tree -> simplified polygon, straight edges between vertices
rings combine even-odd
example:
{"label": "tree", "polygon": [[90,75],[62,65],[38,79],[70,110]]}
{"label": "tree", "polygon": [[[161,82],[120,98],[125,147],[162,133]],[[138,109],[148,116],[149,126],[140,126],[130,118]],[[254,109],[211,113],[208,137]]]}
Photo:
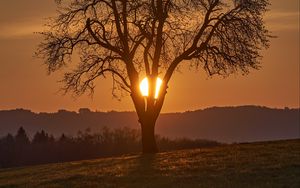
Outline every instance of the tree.
{"label": "tree", "polygon": [[7,134],[5,137],[1,138],[0,139],[0,154],[1,152],[0,159],[0,168],[7,167],[11,165],[12,164],[15,157],[15,142],[14,138],[11,134]]}
{"label": "tree", "polygon": [[[157,151],[154,134],[155,123],[160,113],[167,92],[168,84],[174,72],[180,64],[189,63],[196,68],[201,67],[211,76],[217,74],[226,76],[235,72],[247,73],[252,69],[259,69],[260,50],[269,46],[270,35],[263,22],[263,15],[269,5],[268,0],[175,0],[73,0],[67,1],[57,0],[59,12],[57,17],[50,19],[47,30],[43,32],[44,40],[40,44],[36,54],[44,59],[50,73],[60,69],[74,60],[72,54],[79,54],[80,60],[76,68],[65,72],[63,79],[65,92],[71,91],[78,95],[82,94],[87,91],[93,93],[96,79],[111,74],[113,81],[113,95],[122,96],[124,92],[130,94],[141,125],[143,153],[151,153]],[[146,76],[148,80],[148,96],[144,97],[140,92],[139,83]],[[162,76],[163,80],[160,88],[158,97],[155,97],[156,80],[158,76]]]}
{"label": "tree", "polygon": [[18,130],[16,136],[15,135],[15,140],[16,144],[20,146],[20,147],[25,146],[31,143],[30,142],[30,141],[24,128],[21,126]]}
{"label": "tree", "polygon": [[41,132],[36,132],[36,133],[33,138],[32,141],[33,144],[46,144],[52,142],[54,142],[54,139],[52,135],[50,136],[43,130],[39,131]]}
{"label": "tree", "polygon": [[8,133],[6,136],[1,139],[0,138],[0,143],[3,145],[5,145],[9,147],[12,147],[14,145],[15,141],[13,136],[11,135],[13,134]]}

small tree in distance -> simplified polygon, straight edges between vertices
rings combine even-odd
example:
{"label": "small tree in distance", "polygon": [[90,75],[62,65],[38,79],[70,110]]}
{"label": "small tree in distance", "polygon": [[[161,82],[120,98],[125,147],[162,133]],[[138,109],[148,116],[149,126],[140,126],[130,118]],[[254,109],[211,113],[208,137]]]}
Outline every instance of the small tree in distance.
{"label": "small tree in distance", "polygon": [[[268,0],[135,0],[57,0],[58,8],[58,13],[57,17],[50,19],[47,30],[43,32],[44,40],[40,44],[36,54],[44,59],[50,73],[60,69],[72,61],[72,54],[79,53],[80,61],[76,68],[65,72],[63,79],[65,85],[64,90],[73,92],[78,95],[82,94],[87,91],[93,92],[96,78],[105,77],[110,74],[113,79],[113,91],[124,91],[130,94],[141,125],[143,152],[148,153],[158,152],[154,135],[155,124],[164,102],[169,82],[174,72],[180,63],[189,63],[196,68],[201,67],[211,76],[216,74],[225,76],[235,72],[248,73],[251,68],[259,69],[260,50],[269,46],[270,35],[263,22],[263,16],[268,5]],[[146,98],[141,94],[139,86],[141,81],[146,76],[148,80],[148,92]],[[159,75],[163,80],[157,97],[155,97],[156,89],[156,81]]]}
{"label": "small tree in distance", "polygon": [[30,144],[30,141],[24,128],[21,126],[18,130],[16,135],[15,138],[16,143],[20,146],[25,146]]}

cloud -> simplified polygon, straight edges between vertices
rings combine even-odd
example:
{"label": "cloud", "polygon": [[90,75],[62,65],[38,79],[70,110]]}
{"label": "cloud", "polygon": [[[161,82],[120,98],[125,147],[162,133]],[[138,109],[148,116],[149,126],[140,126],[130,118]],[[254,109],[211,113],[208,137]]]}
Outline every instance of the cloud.
{"label": "cloud", "polygon": [[0,39],[6,39],[23,37],[27,37],[34,34],[34,32],[42,31],[43,27],[43,26],[41,23],[37,22],[25,22],[21,23],[13,23],[0,26]]}
{"label": "cloud", "polygon": [[38,0],[16,0],[2,1],[0,0],[0,39],[13,39],[21,37],[27,37],[31,35],[35,32],[43,30],[43,25],[45,21],[44,19],[55,15],[55,11],[56,7],[53,0],[42,0],[44,1]]}
{"label": "cloud", "polygon": [[299,30],[299,11],[295,12],[274,11],[269,11],[265,16],[265,21],[269,29],[273,31],[292,30]]}

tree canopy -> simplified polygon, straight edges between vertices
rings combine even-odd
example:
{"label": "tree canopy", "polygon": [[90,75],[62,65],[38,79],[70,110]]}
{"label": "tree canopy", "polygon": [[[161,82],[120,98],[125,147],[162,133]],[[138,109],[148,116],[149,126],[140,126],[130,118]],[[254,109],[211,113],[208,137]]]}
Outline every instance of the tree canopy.
{"label": "tree canopy", "polygon": [[[141,124],[146,129],[142,136],[154,141],[154,126],[163,105],[169,82],[175,70],[183,63],[190,63],[192,67],[202,68],[211,76],[215,74],[226,75],[236,72],[248,73],[250,69],[259,69],[260,55],[260,50],[269,46],[270,32],[264,27],[263,15],[267,10],[268,0],[136,0],[57,0],[58,6],[58,16],[50,19],[47,30],[43,32],[44,40],[40,45],[37,54],[44,58],[49,74],[63,67],[71,62],[73,53],[79,54],[80,61],[76,67],[65,72],[63,80],[65,85],[64,90],[73,92],[79,95],[87,91],[93,92],[96,78],[112,75],[113,81],[113,91],[124,91],[129,93],[132,99]],[[139,82],[146,76],[149,80],[149,95],[146,100],[139,91]],[[158,76],[162,77],[162,84],[157,98],[155,96],[156,80]],[[153,148],[157,147],[152,144]]]}
{"label": "tree canopy", "polygon": [[43,56],[50,72],[56,71],[70,62],[72,54],[79,53],[80,61],[76,68],[66,72],[64,77],[65,89],[80,94],[88,90],[92,91],[95,87],[94,82],[96,78],[112,74],[115,87],[124,89],[125,91],[132,92],[131,86],[139,80],[138,76],[162,75],[167,85],[173,73],[180,63],[189,60],[194,67],[201,67],[210,75],[217,74],[226,75],[238,71],[247,74],[250,68],[259,68],[260,49],[269,46],[269,32],[264,26],[262,18],[268,4],[267,0],[247,0],[231,1],[209,0],[85,0],[59,0],[59,13],[57,17],[51,18],[46,31],[42,33],[46,39],[40,45],[37,54]]}

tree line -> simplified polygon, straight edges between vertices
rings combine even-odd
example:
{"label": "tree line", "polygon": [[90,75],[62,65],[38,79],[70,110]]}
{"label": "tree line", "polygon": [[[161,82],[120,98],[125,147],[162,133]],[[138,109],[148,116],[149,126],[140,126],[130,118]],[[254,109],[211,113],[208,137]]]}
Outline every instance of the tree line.
{"label": "tree line", "polygon": [[[89,159],[112,156],[131,153],[137,153],[141,151],[141,136],[139,130],[131,129],[126,127],[118,129],[110,129],[105,127],[99,132],[93,134],[89,128],[84,131],[79,131],[76,136],[68,136],[64,134],[57,138],[43,130],[36,132],[32,139],[29,138],[24,128],[20,127],[14,136],[10,133],[0,139],[0,168],[14,167],[18,166],[31,165],[50,163],[62,162]],[[177,139],[171,139],[157,135],[157,143],[162,151],[181,149],[208,147],[221,145],[218,142],[200,139],[194,139],[194,140],[185,138]]]}

